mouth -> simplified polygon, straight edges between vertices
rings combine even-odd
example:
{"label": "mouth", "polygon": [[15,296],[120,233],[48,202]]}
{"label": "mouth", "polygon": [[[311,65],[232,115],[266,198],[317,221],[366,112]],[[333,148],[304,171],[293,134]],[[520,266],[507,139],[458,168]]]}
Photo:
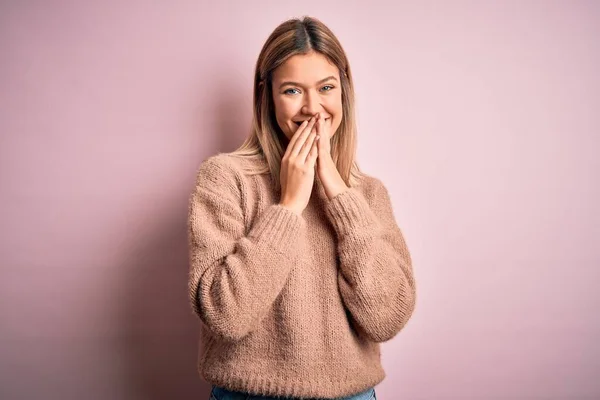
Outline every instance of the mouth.
{"label": "mouth", "polygon": [[[300,126],[304,121],[305,120],[302,120],[298,121],[291,121],[298,126]],[[329,118],[325,118],[324,121],[329,121],[330,118],[328,117]]]}

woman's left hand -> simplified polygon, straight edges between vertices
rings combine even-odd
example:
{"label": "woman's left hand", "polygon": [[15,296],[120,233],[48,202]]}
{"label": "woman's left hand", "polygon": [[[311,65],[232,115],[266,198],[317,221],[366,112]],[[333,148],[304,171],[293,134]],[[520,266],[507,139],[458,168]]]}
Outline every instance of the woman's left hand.
{"label": "woman's left hand", "polygon": [[319,138],[317,141],[318,154],[317,161],[317,172],[325,190],[327,197],[331,199],[349,188],[342,178],[331,156],[331,145],[330,141],[332,136],[331,127],[331,119],[326,123],[320,114],[315,126]]}

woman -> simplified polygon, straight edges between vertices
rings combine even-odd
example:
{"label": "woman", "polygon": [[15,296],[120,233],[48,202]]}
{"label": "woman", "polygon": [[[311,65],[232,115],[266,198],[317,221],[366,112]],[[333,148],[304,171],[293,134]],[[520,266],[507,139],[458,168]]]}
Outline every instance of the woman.
{"label": "woman", "polygon": [[190,202],[188,225],[190,256],[189,294],[193,310],[200,320],[202,348],[199,354],[198,373],[212,385],[212,400],[251,399],[376,399],[374,387],[386,377],[380,361],[380,343],[391,339],[405,326],[415,308],[415,284],[408,247],[395,220],[388,192],[380,180],[361,172],[355,160],[356,136],[352,74],[345,53],[333,33],[316,18],[289,19],[277,27],[264,44],[255,68],[253,131],[237,151],[210,156],[201,163]]}

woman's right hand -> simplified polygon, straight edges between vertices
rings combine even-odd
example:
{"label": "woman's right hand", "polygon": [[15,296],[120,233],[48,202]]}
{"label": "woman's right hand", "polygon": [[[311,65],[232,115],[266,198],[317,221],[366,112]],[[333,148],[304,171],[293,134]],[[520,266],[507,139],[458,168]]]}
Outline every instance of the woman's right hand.
{"label": "woman's right hand", "polygon": [[299,214],[305,209],[309,201],[315,176],[315,165],[318,154],[316,129],[313,130],[318,114],[307,121],[303,122],[298,128],[291,139],[282,158],[280,175],[281,189],[281,195],[280,204]]}

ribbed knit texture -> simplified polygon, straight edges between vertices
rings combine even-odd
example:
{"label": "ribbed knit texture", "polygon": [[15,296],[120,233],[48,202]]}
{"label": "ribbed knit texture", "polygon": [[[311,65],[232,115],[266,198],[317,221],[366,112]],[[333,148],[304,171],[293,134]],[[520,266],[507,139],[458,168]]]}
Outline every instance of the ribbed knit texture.
{"label": "ribbed knit texture", "polygon": [[409,251],[395,219],[388,191],[379,179],[368,176],[355,186],[329,200],[316,173],[310,203],[300,216],[278,204],[281,194],[275,191],[269,174],[247,176],[241,170],[242,163],[258,163],[222,152],[201,162],[189,206],[188,230],[190,257],[189,292],[192,309],[201,321],[198,372],[207,382],[221,387],[256,395],[308,398],[334,398],[355,394],[380,383],[386,376],[381,364],[380,343],[391,339],[405,326],[415,308],[415,284]]}

